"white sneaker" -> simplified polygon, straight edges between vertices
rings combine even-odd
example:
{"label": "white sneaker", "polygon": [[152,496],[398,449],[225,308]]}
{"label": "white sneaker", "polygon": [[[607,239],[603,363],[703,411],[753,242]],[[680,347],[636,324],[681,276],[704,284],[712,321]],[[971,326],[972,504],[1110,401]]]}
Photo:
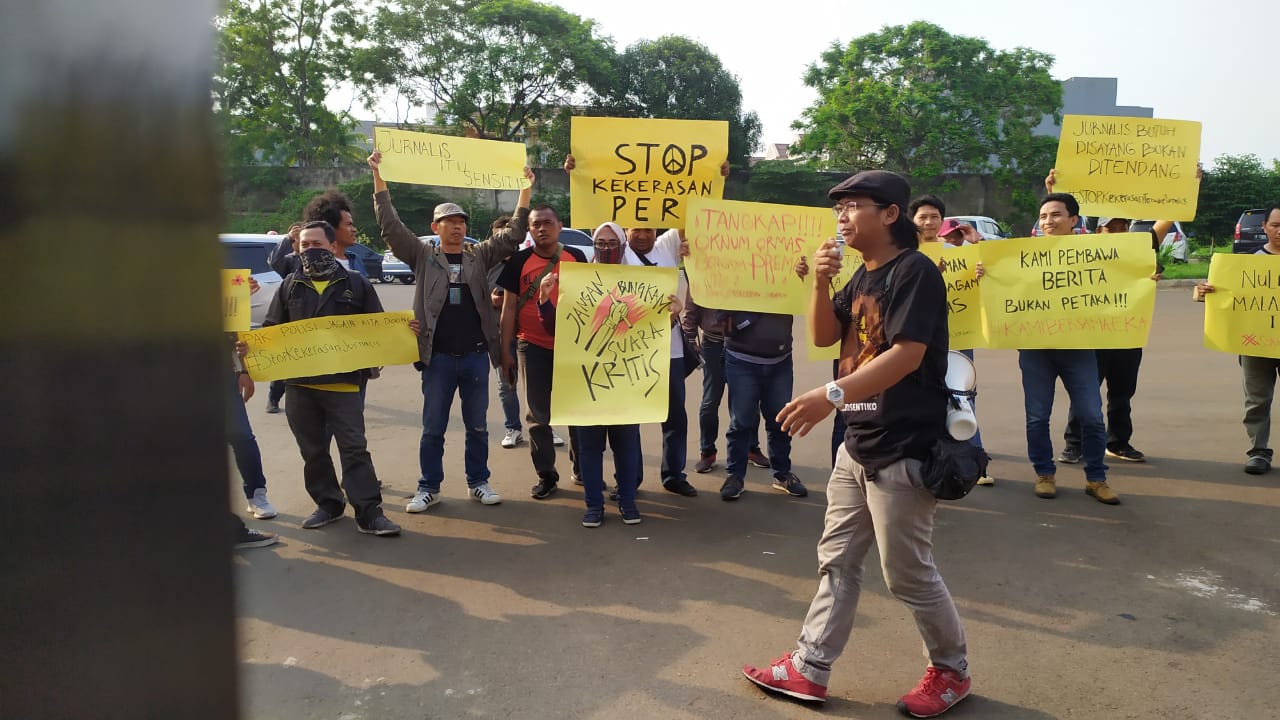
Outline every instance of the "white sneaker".
{"label": "white sneaker", "polygon": [[248,502],[247,512],[252,514],[254,518],[261,519],[268,519],[276,517],[278,513],[268,500],[265,488],[260,488],[254,491],[254,495]]}
{"label": "white sneaker", "polygon": [[553,446],[565,446],[565,441],[552,429],[553,441]]}
{"label": "white sneaker", "polygon": [[507,429],[504,437],[501,442],[501,447],[508,449],[514,448],[523,441],[523,436],[521,430],[511,429]]}
{"label": "white sneaker", "polygon": [[434,494],[424,491],[417,491],[406,507],[406,512],[411,513],[420,513],[425,511],[430,507],[441,502],[441,498],[438,494]]}
{"label": "white sneaker", "polygon": [[485,505],[495,505],[501,503],[502,499],[496,492],[491,489],[488,483],[483,483],[469,490],[472,497],[476,500]]}

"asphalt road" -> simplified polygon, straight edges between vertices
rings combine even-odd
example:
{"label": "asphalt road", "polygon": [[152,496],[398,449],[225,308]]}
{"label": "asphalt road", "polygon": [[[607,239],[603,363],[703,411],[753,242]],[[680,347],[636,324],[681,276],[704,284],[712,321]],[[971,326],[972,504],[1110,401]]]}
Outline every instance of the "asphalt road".
{"label": "asphalt road", "polygon": [[[351,517],[316,532],[297,528],[313,508],[302,486],[300,461],[284,415],[265,415],[265,384],[249,405],[278,519],[249,523],[282,534],[281,545],[236,553],[244,716],[263,719],[498,718],[808,718],[817,710],[767,696],[740,676],[742,663],[765,664],[791,648],[816,584],[815,544],[820,534],[829,454],[826,432],[796,440],[791,454],[811,496],[795,500],[769,488],[769,471],[751,469],[746,496],[734,504],[718,500],[723,468],[689,478],[702,494],[691,500],[663,492],[657,482],[659,431],[644,427],[646,478],[640,501],[644,524],[624,527],[614,509],[599,530],[581,528],[582,492],[567,482],[552,500],[534,501],[528,446],[503,451],[495,382],[489,410],[491,484],[505,501],[483,507],[465,494],[460,413],[456,405],[447,440],[444,503],[412,516],[402,510],[415,486],[422,400],[416,371],[393,367],[368,387],[367,434],[389,515],[406,530],[398,539],[358,535]],[[1161,290],[1134,408],[1135,444],[1151,458],[1145,464],[1111,463],[1111,481],[1124,503],[1110,508],[1084,495],[1081,466],[1061,467],[1056,501],[1032,495],[1016,352],[978,350],[979,414],[997,485],[938,508],[934,552],[967,627],[974,694],[947,715],[960,718],[1280,718],[1280,699],[1272,675],[1280,665],[1280,475],[1245,476],[1240,375],[1235,358],[1201,348],[1202,309],[1184,288]],[[832,676],[824,717],[898,718],[892,705],[924,672],[920,640],[907,609],[888,595],[872,554],[853,638]],[[797,362],[797,390],[823,384],[829,364]],[[377,286],[387,309],[408,308],[413,287]],[[692,377],[687,407],[693,420],[701,393]],[[1054,440],[1065,422],[1066,402],[1059,391]]]}

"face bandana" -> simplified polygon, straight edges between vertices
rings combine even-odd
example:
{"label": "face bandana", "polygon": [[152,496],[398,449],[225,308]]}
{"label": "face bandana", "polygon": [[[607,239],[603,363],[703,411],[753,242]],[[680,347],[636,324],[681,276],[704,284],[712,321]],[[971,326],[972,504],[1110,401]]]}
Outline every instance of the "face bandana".
{"label": "face bandana", "polygon": [[339,265],[333,253],[327,249],[319,248],[310,248],[303,251],[300,256],[304,274],[308,279],[323,280],[330,279],[336,272]]}
{"label": "face bandana", "polygon": [[[607,222],[599,226],[593,234],[593,243],[595,251],[593,262],[603,264],[621,264],[626,246],[625,239],[625,231],[615,223]],[[617,244],[600,244],[599,240],[602,230],[609,228],[617,239]]]}

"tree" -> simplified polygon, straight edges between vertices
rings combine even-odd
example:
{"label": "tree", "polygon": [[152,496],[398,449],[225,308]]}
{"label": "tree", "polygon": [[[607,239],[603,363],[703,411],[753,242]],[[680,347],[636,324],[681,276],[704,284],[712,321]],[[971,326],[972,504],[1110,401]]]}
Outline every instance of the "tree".
{"label": "tree", "polygon": [[744,194],[748,201],[817,207],[830,205],[827,191],[837,182],[825,177],[810,167],[800,164],[793,160],[758,161],[751,169],[749,181]]}
{"label": "tree", "polygon": [[363,24],[354,0],[228,0],[225,12],[214,21],[218,34],[218,70],[214,79],[213,101],[216,115],[225,132],[229,162],[240,165],[255,164],[322,166],[359,158],[360,150],[353,145],[355,123],[347,113],[336,113],[326,108],[324,101],[338,82],[350,80],[352,47],[363,35]]}
{"label": "tree", "polygon": [[665,36],[655,40],[644,40],[631,45],[617,59],[612,87],[600,98],[601,107],[613,115],[628,117],[725,120],[729,122],[729,160],[735,166],[746,167],[748,157],[760,144],[761,124],[756,112],[742,112],[742,95],[737,78],[725,69],[717,55],[701,44],[683,36]]}
{"label": "tree", "polygon": [[595,24],[554,6],[531,0],[401,0],[395,7],[380,7],[374,16],[371,48],[363,54],[359,67],[368,71],[363,87],[372,96],[389,86],[424,109],[423,121],[484,138],[522,141],[559,109],[585,97],[589,89],[607,85],[613,53],[611,40],[597,35]]}
{"label": "tree", "polygon": [[[944,172],[993,173],[1008,192],[1028,187],[1052,165],[1055,141],[1031,134],[1045,115],[1059,116],[1062,86],[1049,75],[1053,56],[1024,48],[997,52],[983,39],[952,35],[927,21],[904,26],[893,26],[855,39],[846,47],[832,44],[806,72],[804,82],[819,93],[819,100],[793,126],[804,134],[796,149],[812,162],[832,169],[853,170],[874,167],[901,172],[928,189]],[[1023,205],[1033,197],[1028,189],[1022,199]]]}
{"label": "tree", "polygon": [[1212,170],[1206,170],[1202,179],[1195,221],[1191,225],[1201,238],[1229,239],[1233,237],[1235,226],[1243,210],[1265,206],[1280,199],[1280,168],[1274,160],[1271,167],[1266,167],[1257,155],[1221,155],[1214,160]]}

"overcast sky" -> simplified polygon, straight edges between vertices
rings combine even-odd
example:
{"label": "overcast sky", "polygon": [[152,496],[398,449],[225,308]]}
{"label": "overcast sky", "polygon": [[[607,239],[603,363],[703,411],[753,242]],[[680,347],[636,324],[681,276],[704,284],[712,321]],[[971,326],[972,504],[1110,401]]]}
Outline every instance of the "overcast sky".
{"label": "overcast sky", "polygon": [[[1028,47],[1054,55],[1053,76],[1059,79],[1094,76],[1119,78],[1117,104],[1153,107],[1157,118],[1202,121],[1202,158],[1209,167],[1217,155],[1254,153],[1267,162],[1280,157],[1280,78],[1277,73],[1280,44],[1274,39],[1280,28],[1280,1],[1271,0],[1078,0],[1068,3],[1048,3],[1037,0],[907,0],[874,4],[861,0],[637,0],[548,0],[580,16],[598,21],[601,33],[612,37],[619,51],[639,39],[675,34],[690,36],[710,48],[741,82],[745,109],[757,111],[763,123],[762,143],[793,141],[791,124],[817,97],[800,81],[805,70],[832,41],[847,42],[884,26],[928,19],[954,34],[985,38],[996,49]],[[378,120],[395,121],[394,109],[380,110]]]}
{"label": "overcast sky", "polygon": [[843,43],[886,26],[928,19],[954,34],[985,38],[996,49],[1027,47],[1054,55],[1053,77],[1098,76],[1119,78],[1118,104],[1154,107],[1156,117],[1203,122],[1202,156],[1208,165],[1217,155],[1255,153],[1267,161],[1280,157],[1280,44],[1280,3],[1275,0],[1078,0],[1068,3],[1048,3],[1035,0],[900,0],[893,2],[790,0],[644,0],[636,3],[611,0],[550,0],[571,12],[597,21],[603,33],[612,36],[620,50],[636,40],[670,34],[688,35],[709,47],[741,82],[745,109],[757,111],[764,125],[763,142],[790,142],[795,134],[789,126],[817,97],[801,84],[804,71],[834,39]]}

